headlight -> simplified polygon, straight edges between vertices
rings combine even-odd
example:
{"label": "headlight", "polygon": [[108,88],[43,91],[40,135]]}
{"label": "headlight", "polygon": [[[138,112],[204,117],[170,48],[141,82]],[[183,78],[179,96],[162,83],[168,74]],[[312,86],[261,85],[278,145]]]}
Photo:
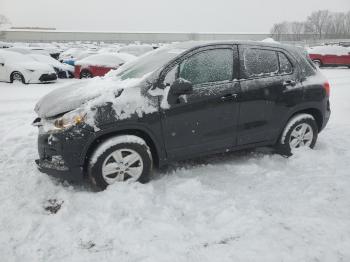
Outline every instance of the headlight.
{"label": "headlight", "polygon": [[86,120],[87,115],[86,112],[83,111],[78,109],[67,113],[65,114],[61,117],[55,120],[54,123],[55,128],[60,129],[66,129],[72,126],[84,123]]}

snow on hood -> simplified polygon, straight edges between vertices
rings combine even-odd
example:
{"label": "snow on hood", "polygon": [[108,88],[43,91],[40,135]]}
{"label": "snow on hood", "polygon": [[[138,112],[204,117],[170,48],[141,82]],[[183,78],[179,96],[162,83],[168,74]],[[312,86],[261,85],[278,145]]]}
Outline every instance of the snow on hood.
{"label": "snow on hood", "polygon": [[35,107],[35,111],[40,117],[45,118],[52,117],[81,107],[86,106],[86,110],[90,110],[92,106],[94,106],[108,102],[119,102],[120,99],[115,97],[122,92],[121,97],[126,95],[125,89],[133,89],[128,93],[132,93],[133,97],[141,96],[141,91],[138,85],[142,80],[144,78],[122,80],[115,78],[95,78],[91,79],[83,80],[78,83],[68,85],[64,87],[54,90],[39,100]]}
{"label": "snow on hood", "polygon": [[120,54],[110,54],[106,53],[104,54],[98,54],[89,56],[83,59],[76,62],[75,65],[86,66],[98,66],[113,67],[117,67],[126,62],[136,59],[136,57],[132,55],[122,53]]}

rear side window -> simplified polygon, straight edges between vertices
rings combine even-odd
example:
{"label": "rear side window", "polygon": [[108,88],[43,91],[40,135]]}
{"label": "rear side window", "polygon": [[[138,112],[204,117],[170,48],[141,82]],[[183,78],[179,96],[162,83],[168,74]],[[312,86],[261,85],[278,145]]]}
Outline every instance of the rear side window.
{"label": "rear side window", "polygon": [[293,67],[291,63],[287,57],[286,56],[286,55],[280,52],[278,52],[279,61],[280,65],[280,74],[291,74],[293,71]]}
{"label": "rear side window", "polygon": [[190,57],[185,60],[180,64],[179,77],[187,80],[191,82],[195,85],[214,82],[227,81],[231,80],[233,75],[233,49],[216,49],[204,51],[196,54]]}
{"label": "rear side window", "polygon": [[279,73],[279,68],[277,54],[275,51],[261,49],[251,48],[244,48],[243,51],[243,67],[245,75],[248,78],[268,76],[273,76]]}

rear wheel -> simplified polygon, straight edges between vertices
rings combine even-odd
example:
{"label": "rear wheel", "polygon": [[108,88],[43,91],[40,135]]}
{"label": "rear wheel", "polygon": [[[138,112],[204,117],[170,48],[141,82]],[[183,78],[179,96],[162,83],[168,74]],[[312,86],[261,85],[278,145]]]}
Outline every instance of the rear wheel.
{"label": "rear wheel", "polygon": [[87,70],[83,70],[80,74],[80,78],[92,78],[93,76],[91,72]]}
{"label": "rear wheel", "polygon": [[12,73],[11,76],[11,83],[16,82],[20,82],[24,84],[25,84],[25,79],[23,75],[19,72],[16,71]]}
{"label": "rear wheel", "polygon": [[297,148],[305,147],[314,148],[317,140],[318,132],[318,127],[316,122],[313,116],[309,114],[298,114],[291,118],[287,124],[283,132],[281,137],[278,142],[277,147],[278,151],[283,155],[287,155],[288,156],[292,155],[292,151]]}
{"label": "rear wheel", "polygon": [[144,140],[136,136],[124,135],[108,139],[97,148],[91,157],[88,169],[89,176],[93,183],[100,189],[104,189],[109,185],[119,182],[136,182],[145,183],[149,181],[150,176],[152,169],[152,156],[149,148]]}

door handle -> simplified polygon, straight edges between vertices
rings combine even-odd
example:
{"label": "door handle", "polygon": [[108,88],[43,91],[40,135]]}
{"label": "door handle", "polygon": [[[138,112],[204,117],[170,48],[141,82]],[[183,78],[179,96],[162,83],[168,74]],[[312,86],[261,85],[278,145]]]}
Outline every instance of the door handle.
{"label": "door handle", "polygon": [[296,84],[297,83],[293,80],[287,80],[283,82],[283,86],[286,87],[291,86],[295,86]]}
{"label": "door handle", "polygon": [[222,101],[226,101],[235,100],[238,96],[238,94],[228,94],[223,96],[219,99]]}

